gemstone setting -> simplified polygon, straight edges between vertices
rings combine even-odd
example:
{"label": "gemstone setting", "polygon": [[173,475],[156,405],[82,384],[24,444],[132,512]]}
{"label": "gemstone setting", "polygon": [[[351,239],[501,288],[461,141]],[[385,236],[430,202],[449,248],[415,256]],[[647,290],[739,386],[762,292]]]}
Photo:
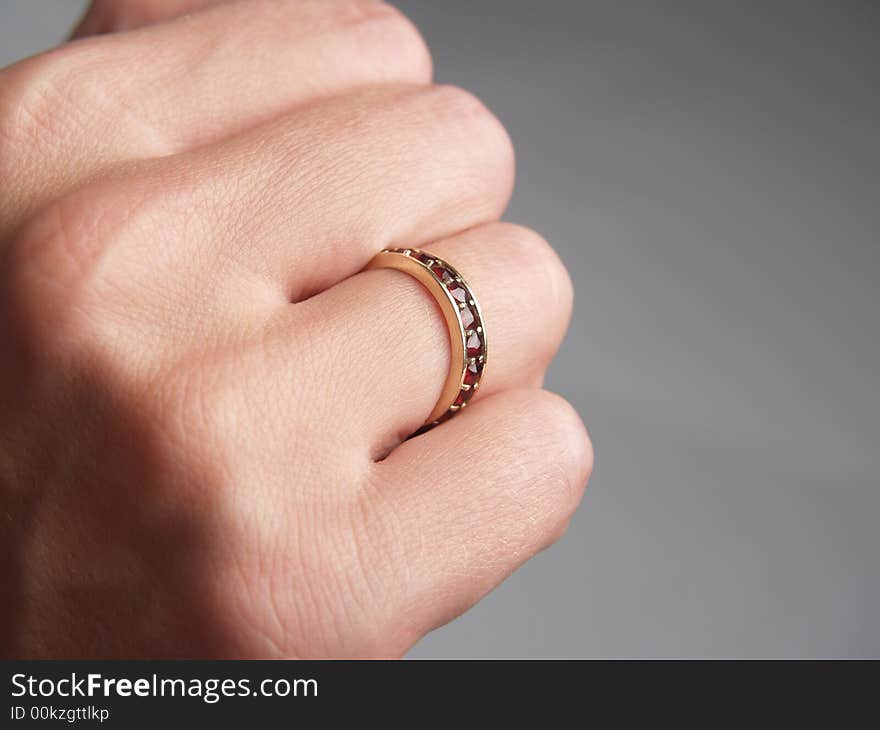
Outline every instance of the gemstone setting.
{"label": "gemstone setting", "polygon": [[453,401],[439,417],[425,425],[422,430],[435,426],[467,406],[482,382],[487,356],[487,346],[482,314],[476,299],[466,282],[456,270],[444,260],[422,250],[421,249],[386,249],[387,252],[402,254],[419,262],[433,277],[440,285],[449,297],[451,306],[455,307],[464,347],[463,360],[460,364],[452,364],[456,368],[460,367],[459,390]]}

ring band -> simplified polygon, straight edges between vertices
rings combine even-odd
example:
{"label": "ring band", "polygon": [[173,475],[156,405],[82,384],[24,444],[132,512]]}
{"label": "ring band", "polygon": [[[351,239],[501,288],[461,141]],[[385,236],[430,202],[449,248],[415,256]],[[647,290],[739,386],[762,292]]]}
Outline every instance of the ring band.
{"label": "ring band", "polygon": [[382,250],[368,264],[367,269],[395,269],[411,275],[432,295],[443,313],[447,325],[450,345],[450,369],[439,399],[423,427],[431,427],[447,419],[466,406],[482,381],[487,359],[487,344],[482,313],[477,300],[468,284],[454,267],[435,254],[411,248],[395,248]]}

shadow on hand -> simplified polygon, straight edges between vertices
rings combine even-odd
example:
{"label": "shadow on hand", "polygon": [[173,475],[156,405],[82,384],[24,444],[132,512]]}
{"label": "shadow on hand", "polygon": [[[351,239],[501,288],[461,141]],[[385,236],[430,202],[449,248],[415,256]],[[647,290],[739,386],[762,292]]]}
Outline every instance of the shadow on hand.
{"label": "shadow on hand", "polygon": [[69,375],[63,367],[48,368],[19,362],[0,376],[0,512],[3,524],[0,539],[3,598],[0,602],[0,655],[11,658],[150,658],[231,656],[241,652],[212,590],[211,571],[224,536],[212,475],[200,464],[197,482],[179,445],[176,449],[146,414],[156,411],[115,384],[108,368],[95,364]]}

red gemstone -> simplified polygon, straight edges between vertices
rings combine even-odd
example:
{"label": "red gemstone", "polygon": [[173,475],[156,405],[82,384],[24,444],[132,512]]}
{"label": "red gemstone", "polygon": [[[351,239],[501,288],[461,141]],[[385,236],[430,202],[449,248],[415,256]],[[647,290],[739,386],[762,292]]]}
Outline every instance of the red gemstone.
{"label": "red gemstone", "polygon": [[466,344],[468,356],[474,356],[479,354],[482,347],[482,343],[477,333],[474,330],[468,338]]}
{"label": "red gemstone", "polygon": [[448,286],[449,291],[456,300],[463,303],[467,300],[467,291],[463,288],[455,284]]}
{"label": "red gemstone", "polygon": [[463,383],[467,385],[472,386],[476,383],[479,377],[479,372],[476,364],[472,363],[473,364],[469,364],[464,374]]}
{"label": "red gemstone", "polygon": [[460,391],[459,394],[453,404],[453,405],[458,406],[462,406],[466,399],[466,391]]}
{"label": "red gemstone", "polygon": [[460,311],[462,323],[465,328],[469,329],[474,322],[475,318],[472,312],[468,307],[463,307]]}
{"label": "red gemstone", "polygon": [[445,274],[445,270],[442,266],[438,265],[431,266],[431,271],[436,275],[442,280],[443,280]]}

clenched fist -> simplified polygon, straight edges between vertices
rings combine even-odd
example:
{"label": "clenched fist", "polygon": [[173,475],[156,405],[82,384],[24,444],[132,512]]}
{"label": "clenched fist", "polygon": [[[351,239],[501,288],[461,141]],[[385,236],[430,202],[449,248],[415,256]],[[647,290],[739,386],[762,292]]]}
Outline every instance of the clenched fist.
{"label": "clenched fist", "polygon": [[[591,464],[591,447],[577,414],[563,400],[539,388],[569,321],[572,293],[569,277],[550,247],[529,229],[498,222],[513,185],[513,151],[504,129],[477,99],[457,88],[432,85],[430,56],[414,27],[389,5],[367,0],[107,0],[95,2],[77,32],[79,39],[0,71],[0,586],[0,654],[15,657],[307,657],[400,655],[427,632],[467,609],[525,560],[560,536],[580,498]],[[416,279],[393,269],[363,270],[378,251],[389,246],[422,248],[454,264],[479,298],[491,345],[491,363],[473,400],[450,420],[411,439],[437,403],[450,367],[450,331],[436,302]]]}

